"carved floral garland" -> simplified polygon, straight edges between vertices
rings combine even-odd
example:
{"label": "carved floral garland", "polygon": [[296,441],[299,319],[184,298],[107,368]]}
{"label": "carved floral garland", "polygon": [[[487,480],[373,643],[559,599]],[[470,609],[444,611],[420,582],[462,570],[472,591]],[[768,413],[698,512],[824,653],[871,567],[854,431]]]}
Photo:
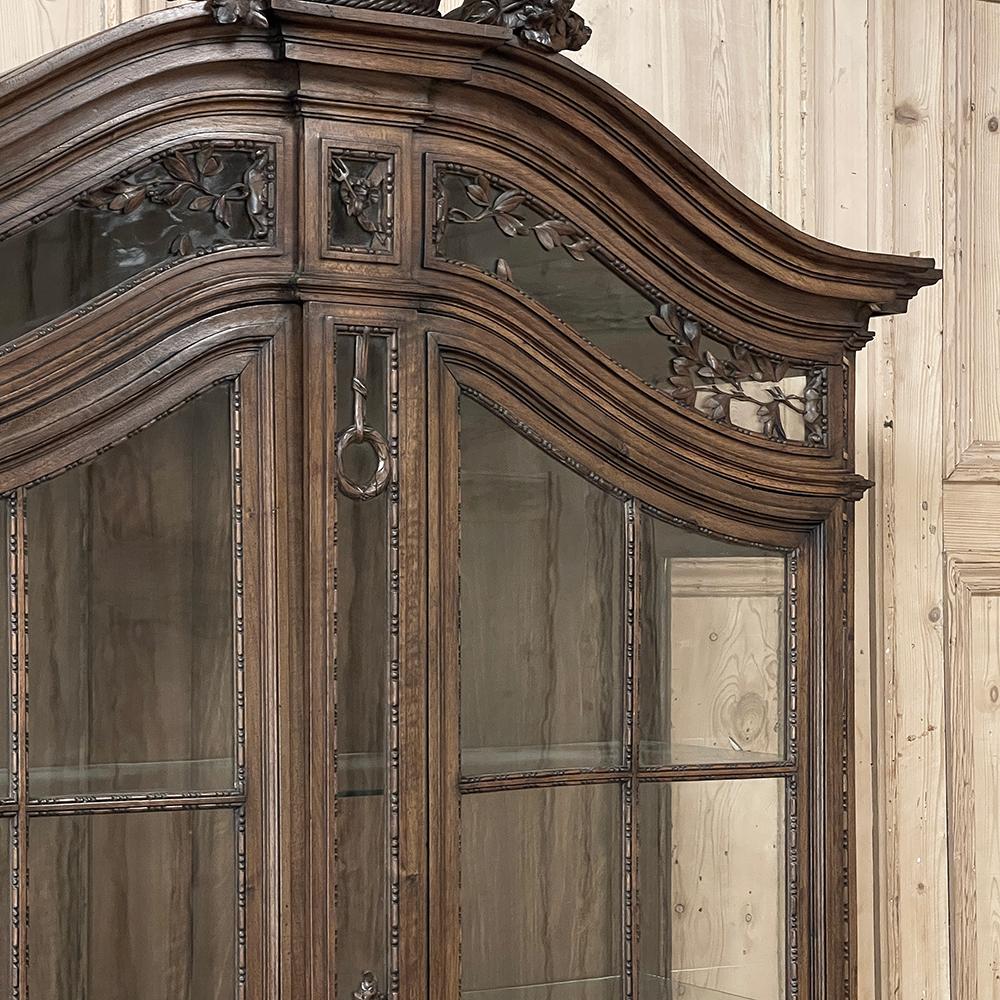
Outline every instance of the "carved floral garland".
{"label": "carved floral garland", "polygon": [[[656,386],[669,397],[696,409],[717,422],[733,426],[731,408],[734,401],[756,405],[762,435],[771,440],[785,443],[788,439],[783,420],[783,410],[801,415],[804,424],[806,444],[818,445],[824,444],[823,398],[825,385],[825,371],[821,368],[810,369],[806,374],[806,385],[801,393],[787,392],[780,384],[784,379],[802,372],[785,359],[777,360],[738,344],[731,345],[729,358],[718,355],[711,348],[715,345],[704,336],[701,322],[671,304],[663,304],[657,313],[647,318],[653,329],[668,339],[676,353],[671,362],[673,373],[666,385]],[[769,383],[763,391],[771,398],[764,400],[747,392],[747,385]]]}
{"label": "carved floral garland", "polygon": [[[762,437],[781,443],[789,441],[785,424],[791,412],[802,418],[805,444],[822,447],[826,442],[824,403],[826,392],[826,370],[768,356],[738,343],[727,347],[707,334],[701,321],[671,303],[661,303],[657,312],[647,318],[652,328],[670,343],[671,377],[653,388],[719,423],[742,430],[748,429],[733,421],[732,409],[734,402],[755,405]],[[438,241],[448,224],[470,225],[492,220],[508,238],[533,234],[546,252],[561,247],[574,259],[582,261],[600,246],[570,221],[554,216],[530,227],[518,210],[529,201],[527,194],[514,188],[498,189],[488,176],[481,174],[465,179],[465,196],[479,211],[469,212],[457,207],[448,207],[443,190],[438,201]],[[514,275],[508,262],[503,257],[496,262],[495,275],[502,280],[514,284]],[[805,377],[806,383],[801,392],[792,392],[780,384],[790,377]]]}
{"label": "carved floral garland", "polygon": [[[147,202],[169,208],[198,213],[209,212],[226,230],[233,226],[233,205],[242,205],[252,226],[255,240],[268,235],[267,208],[267,190],[269,170],[269,158],[266,149],[253,149],[253,161],[244,173],[242,181],[221,190],[210,185],[210,180],[225,169],[220,153],[212,143],[203,143],[188,151],[171,150],[155,163],[79,196],[77,203],[83,207],[129,215]],[[169,252],[182,257],[194,253],[196,247],[191,233],[181,233],[173,241]]]}

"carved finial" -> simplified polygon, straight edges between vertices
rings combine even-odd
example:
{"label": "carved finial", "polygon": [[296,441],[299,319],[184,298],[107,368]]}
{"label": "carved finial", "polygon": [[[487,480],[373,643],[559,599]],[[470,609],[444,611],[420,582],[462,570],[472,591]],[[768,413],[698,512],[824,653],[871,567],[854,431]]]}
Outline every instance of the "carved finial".
{"label": "carved finial", "polygon": [[384,994],[380,993],[375,975],[371,972],[364,972],[359,988],[354,992],[353,996],[354,1000],[387,1000]]}
{"label": "carved finial", "polygon": [[547,52],[581,49],[590,39],[592,32],[581,16],[571,11],[575,0],[464,0],[461,7],[444,16],[448,18],[476,23],[509,27],[520,40],[532,47]]}
{"label": "carved finial", "polygon": [[216,21],[221,24],[233,24],[238,22],[257,27],[267,29],[269,25],[266,13],[267,0],[209,0],[210,9]]}

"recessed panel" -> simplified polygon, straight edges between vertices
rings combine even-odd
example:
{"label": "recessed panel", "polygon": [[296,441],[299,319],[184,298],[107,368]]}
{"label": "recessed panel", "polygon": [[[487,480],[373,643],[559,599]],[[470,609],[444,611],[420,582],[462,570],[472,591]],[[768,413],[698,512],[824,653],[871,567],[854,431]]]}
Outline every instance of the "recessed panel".
{"label": "recessed panel", "polygon": [[616,766],[622,762],[622,743],[624,502],[556,459],[479,402],[465,395],[461,402],[461,702],[462,771],[467,775]]}
{"label": "recessed panel", "polygon": [[234,789],[236,713],[235,683],[234,494],[230,387],[220,384],[100,456],[27,490],[29,599],[31,621],[29,791],[33,798],[121,793],[192,792]]}
{"label": "recessed panel", "polygon": [[31,996],[43,1000],[235,1000],[237,993],[237,920],[238,898],[237,814],[229,810],[34,818],[30,822],[28,903],[30,908],[28,984]]}
{"label": "recessed panel", "polygon": [[465,796],[462,801],[461,925],[462,1000],[621,1000],[621,789],[617,784],[486,793]]}
{"label": "recessed panel", "polygon": [[642,519],[641,542],[644,587],[641,611],[640,672],[640,763],[645,767],[688,765],[777,762],[785,757],[786,645],[786,571],[784,554],[723,541],[644,515]]}

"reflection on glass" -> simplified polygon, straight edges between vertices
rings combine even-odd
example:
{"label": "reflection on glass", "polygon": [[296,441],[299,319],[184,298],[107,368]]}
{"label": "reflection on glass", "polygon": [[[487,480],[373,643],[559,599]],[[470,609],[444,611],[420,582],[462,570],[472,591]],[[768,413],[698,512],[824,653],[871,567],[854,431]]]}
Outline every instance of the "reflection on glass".
{"label": "reflection on glass", "polygon": [[615,784],[497,792],[467,795],[462,799],[461,945],[463,998],[489,1000],[621,1000],[621,789]]}
{"label": "reflection on glass", "polygon": [[[364,972],[374,972],[383,991],[388,983],[387,897],[386,734],[389,661],[389,493],[364,502],[337,493],[336,765],[337,769],[336,825],[337,829],[336,967],[338,1000],[351,1000]],[[387,436],[387,397],[388,345],[385,337],[371,337],[368,366],[368,424]],[[337,336],[337,426],[340,431],[351,423],[354,336]],[[345,453],[346,472],[358,482],[369,480],[374,460],[370,447],[353,447]]]}
{"label": "reflection on glass", "polygon": [[49,1000],[234,1000],[237,986],[237,880],[236,813],[226,810],[36,818],[30,821],[29,866],[29,988],[32,996]]}
{"label": "reflection on glass", "polygon": [[11,995],[11,876],[10,840],[12,820],[0,819],[0,996],[7,997]]}
{"label": "reflection on glass", "polygon": [[76,202],[35,225],[0,242],[0,345],[48,322],[161,263],[209,249],[267,241],[268,152],[261,147],[231,148],[235,145],[200,143],[171,153],[79,197]]}
{"label": "reflection on glass", "polygon": [[751,431],[777,441],[793,441],[821,447],[826,441],[826,369],[787,362],[738,345],[728,345],[716,330],[671,303],[662,302],[637,290],[622,273],[593,252],[597,244],[571,222],[536,210],[513,186],[486,177],[443,171],[437,176],[444,200],[438,234],[438,252],[447,259],[468,263],[506,280],[542,304],[615,361],[670,398],[718,422]]}
{"label": "reflection on glass", "polygon": [[715,1000],[729,996],[746,1000],[782,1000],[785,996],[785,923],[784,780],[755,779],[742,781],[642,783],[639,795],[639,895],[640,917],[639,1000]]}
{"label": "reflection on glass", "polygon": [[31,797],[139,792],[224,790],[234,787],[233,493],[229,387],[220,384],[90,462],[29,489],[27,503],[29,529],[31,717],[29,780]]}
{"label": "reflection on glass", "polygon": [[548,455],[475,400],[463,396],[461,406],[461,698],[462,770],[465,775],[620,765],[621,761],[621,724],[624,504]]}
{"label": "reflection on glass", "polygon": [[760,549],[725,542],[643,515],[641,541],[645,587],[641,610],[640,762],[644,766],[775,761],[784,757],[785,648],[785,557]]}

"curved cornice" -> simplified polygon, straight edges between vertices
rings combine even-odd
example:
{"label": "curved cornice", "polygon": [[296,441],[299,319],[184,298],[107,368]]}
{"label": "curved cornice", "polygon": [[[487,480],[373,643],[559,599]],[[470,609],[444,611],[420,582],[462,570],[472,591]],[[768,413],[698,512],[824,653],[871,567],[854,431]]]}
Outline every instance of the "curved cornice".
{"label": "curved cornice", "polygon": [[[0,77],[0,201],[23,194],[33,174],[44,175],[63,151],[89,133],[95,142],[128,128],[129,123],[158,116],[266,107],[291,113],[297,104],[323,102],[325,89],[314,82],[318,66],[334,66],[412,81],[410,112],[430,126],[452,115],[449,82],[460,83],[465,94],[481,93],[495,106],[520,104],[537,122],[548,119],[560,137],[576,135],[580,149],[601,150],[604,162],[568,168],[595,187],[606,185],[611,215],[616,187],[649,200],[648,238],[655,246],[660,214],[701,239],[715,281],[728,263],[735,289],[762,289],[821,299],[853,329],[839,334],[845,350],[862,346],[870,314],[902,311],[917,290],[940,279],[931,260],[850,251],[802,234],[744,196],[653,118],[603,82],[563,57],[540,55],[512,42],[510,30],[456,21],[374,13],[305,0],[272,0],[269,32],[244,25],[217,25],[200,3],[139,18]],[[191,102],[155,108],[141,84],[185,69],[191,76]],[[491,130],[500,143],[512,126],[502,113],[487,121],[473,121],[474,131]],[[33,135],[32,156],[25,151],[25,136]],[[139,96],[131,103],[122,95],[125,88]],[[529,137],[509,135],[515,145]]]}

